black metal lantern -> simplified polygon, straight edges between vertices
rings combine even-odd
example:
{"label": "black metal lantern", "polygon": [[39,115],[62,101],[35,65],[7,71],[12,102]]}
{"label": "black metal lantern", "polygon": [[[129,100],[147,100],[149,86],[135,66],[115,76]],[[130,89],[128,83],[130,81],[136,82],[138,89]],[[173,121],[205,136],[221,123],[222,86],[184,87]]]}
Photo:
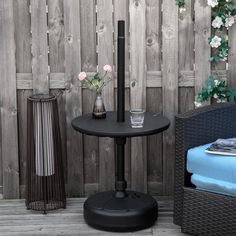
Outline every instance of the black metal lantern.
{"label": "black metal lantern", "polygon": [[28,98],[27,103],[27,149],[26,184],[26,203],[27,209],[38,210],[43,211],[45,214],[47,210],[52,210],[60,208],[65,208],[66,204],[65,187],[64,181],[61,142],[58,113],[57,101],[55,96],[46,94],[37,94]]}

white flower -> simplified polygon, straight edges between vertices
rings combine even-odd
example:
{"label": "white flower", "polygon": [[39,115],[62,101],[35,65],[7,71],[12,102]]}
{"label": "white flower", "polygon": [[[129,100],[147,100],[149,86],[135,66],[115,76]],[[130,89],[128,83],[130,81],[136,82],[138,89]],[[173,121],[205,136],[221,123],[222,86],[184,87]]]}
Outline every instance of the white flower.
{"label": "white flower", "polygon": [[221,45],[221,41],[222,39],[220,37],[216,36],[214,36],[211,40],[210,44],[212,48],[217,48]]}
{"label": "white flower", "polygon": [[233,25],[235,21],[233,16],[229,16],[229,17],[225,19],[225,27],[228,28]]}
{"label": "white flower", "polygon": [[79,80],[82,81],[87,77],[87,74],[84,72],[80,72],[78,76]]}
{"label": "white flower", "polygon": [[196,106],[197,108],[202,106],[202,103],[200,102],[194,101],[195,108]]}
{"label": "white flower", "polygon": [[212,96],[216,99],[219,97],[217,96],[219,95],[215,94]]}
{"label": "white flower", "polygon": [[220,81],[216,79],[215,81],[214,79],[215,86],[218,86],[220,83]]}
{"label": "white flower", "polygon": [[218,5],[218,0],[208,0],[208,5],[214,8],[214,7]]}
{"label": "white flower", "polygon": [[227,61],[227,57],[225,57],[220,60],[222,61]]}
{"label": "white flower", "polygon": [[222,17],[216,16],[214,20],[212,22],[212,26],[215,28],[220,28],[223,24],[223,22],[221,18]]}
{"label": "white flower", "polygon": [[108,72],[112,72],[112,69],[111,65],[106,64],[105,66],[104,64],[103,70]]}
{"label": "white flower", "polygon": [[185,7],[181,7],[180,6],[179,11],[181,14],[185,12],[186,10],[186,8]]}

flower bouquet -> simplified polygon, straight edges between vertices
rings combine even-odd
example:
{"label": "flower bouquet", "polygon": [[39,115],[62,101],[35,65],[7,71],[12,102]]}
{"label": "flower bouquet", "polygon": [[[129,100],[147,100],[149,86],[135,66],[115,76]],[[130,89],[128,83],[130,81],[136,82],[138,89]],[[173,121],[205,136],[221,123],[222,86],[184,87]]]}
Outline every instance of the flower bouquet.
{"label": "flower bouquet", "polygon": [[89,76],[85,73],[87,72],[80,72],[78,76],[78,78],[84,87],[85,87],[92,91],[96,92],[96,97],[93,110],[93,118],[100,119],[102,119],[106,117],[106,112],[104,104],[102,97],[102,91],[105,86],[112,80],[112,74],[111,76],[112,68],[110,65],[105,65],[103,68],[104,72],[102,76],[100,73],[97,73],[93,76]]}

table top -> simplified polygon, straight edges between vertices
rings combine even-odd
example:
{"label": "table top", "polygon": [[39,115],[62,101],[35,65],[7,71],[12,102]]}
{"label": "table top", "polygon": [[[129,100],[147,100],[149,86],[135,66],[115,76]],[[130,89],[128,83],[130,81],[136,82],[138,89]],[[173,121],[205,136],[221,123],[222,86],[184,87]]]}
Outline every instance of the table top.
{"label": "table top", "polygon": [[158,113],[145,112],[144,124],[142,128],[132,128],[130,120],[130,114],[127,110],[125,113],[125,122],[117,122],[117,111],[108,111],[105,119],[96,119],[92,118],[92,114],[87,114],[78,117],[72,120],[72,127],[76,130],[84,134],[102,137],[128,137],[145,136],[154,134],[159,133],[167,129],[170,125],[170,121],[165,117]]}

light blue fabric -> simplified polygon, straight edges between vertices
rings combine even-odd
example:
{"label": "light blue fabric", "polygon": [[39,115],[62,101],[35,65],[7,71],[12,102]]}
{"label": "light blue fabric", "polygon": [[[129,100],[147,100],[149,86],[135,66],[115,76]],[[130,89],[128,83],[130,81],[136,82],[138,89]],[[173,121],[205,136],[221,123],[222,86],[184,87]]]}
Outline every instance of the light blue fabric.
{"label": "light blue fabric", "polygon": [[231,196],[236,196],[236,184],[227,182],[226,181],[218,180],[211,178],[210,178],[195,174],[194,173],[191,177],[191,182],[195,185],[197,189],[203,190],[211,192],[218,193]]}
{"label": "light blue fabric", "polygon": [[[209,154],[205,152],[205,149],[209,147],[212,143],[193,148],[188,150],[187,157],[187,168],[188,172],[200,175],[206,177],[224,181],[232,183],[236,183],[236,156],[228,156]],[[229,138],[235,140],[236,140],[236,138]]]}

